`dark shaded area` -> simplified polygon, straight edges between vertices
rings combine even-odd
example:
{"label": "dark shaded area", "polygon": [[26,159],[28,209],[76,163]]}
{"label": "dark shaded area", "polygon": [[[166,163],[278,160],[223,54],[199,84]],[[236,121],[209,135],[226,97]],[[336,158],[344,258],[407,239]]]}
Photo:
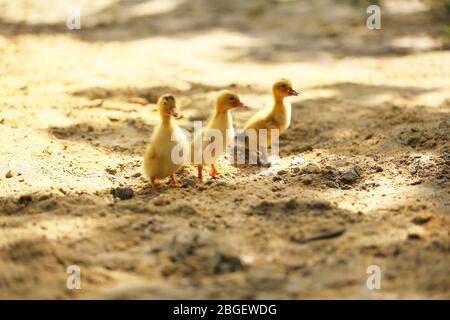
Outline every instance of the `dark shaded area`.
{"label": "dark shaded area", "polygon": [[116,118],[111,118],[109,122],[101,125],[89,123],[80,123],[70,126],[59,127],[53,126],[48,129],[49,133],[56,137],[54,138],[85,143],[89,144],[95,148],[102,148],[106,151],[131,155],[141,154],[144,147],[154,127],[145,122],[141,117],[129,118],[120,120]]}
{"label": "dark shaded area", "polygon": [[[57,285],[65,282],[67,265],[79,265],[83,271],[83,289],[94,293],[97,285],[114,285],[115,279],[107,275],[115,272],[127,274],[131,272],[140,279],[141,284],[115,288],[94,295],[98,298],[179,298],[191,291],[190,297],[203,298],[215,298],[258,299],[274,293],[278,298],[307,298],[328,290],[346,288],[362,293],[367,277],[365,269],[369,263],[383,267],[383,289],[393,294],[399,284],[423,294],[447,291],[445,254],[449,253],[449,247],[438,235],[425,239],[412,240],[401,238],[385,243],[377,243],[371,236],[370,230],[379,230],[387,225],[390,233],[400,226],[392,212],[380,213],[383,219],[372,216],[364,216],[330,205],[320,207],[316,204],[328,202],[319,199],[283,200],[272,203],[265,215],[249,215],[245,226],[231,215],[218,216],[212,221],[203,215],[202,205],[192,204],[191,198],[184,207],[148,205],[148,197],[140,196],[127,201],[113,202],[104,193],[97,196],[82,195],[51,196],[38,200],[37,196],[27,205],[16,203],[21,210],[16,213],[26,214],[36,206],[46,211],[51,202],[55,213],[72,202],[85,203],[85,218],[96,224],[86,233],[74,234],[68,239],[51,240],[46,238],[17,240],[0,250],[1,263],[16,263],[18,267],[25,266],[31,272],[7,280],[8,273],[0,275],[0,282],[5,289],[15,285],[17,292],[27,292],[27,284],[33,282],[33,272],[48,276],[54,273],[47,284]],[[242,248],[252,247],[258,254],[270,255],[274,242],[290,243],[289,249],[279,251],[275,261],[263,261],[250,264],[242,257],[241,248],[234,246],[233,238],[240,235]],[[341,224],[348,230],[344,234],[308,243],[296,244],[297,237],[334,228]],[[269,229],[272,233],[257,246],[254,241],[254,231]],[[57,225],[74,223],[75,216],[57,215],[52,218]],[[85,249],[88,243],[102,249],[101,253]],[[115,218],[114,225],[102,226],[101,220]],[[154,277],[162,277],[170,283],[163,286]],[[414,217],[414,213],[405,212],[405,221]],[[427,273],[430,260],[434,265],[432,274]],[[282,214],[284,207],[289,207],[289,215]],[[250,207],[250,202],[236,205]],[[186,283],[177,281],[181,278],[190,280]],[[64,298],[72,295],[71,291],[66,291]],[[91,202],[99,205],[94,209],[90,206]],[[30,215],[29,220],[34,222],[35,215]],[[215,193],[214,187],[205,192]],[[145,210],[135,212],[134,207]],[[427,220],[427,224],[440,222]],[[369,290],[362,295],[369,297]],[[7,201],[2,197],[0,205]],[[186,215],[185,210],[194,211]],[[8,228],[19,227],[10,224]],[[247,233],[250,225],[252,232]],[[122,251],[126,246],[127,254]],[[108,213],[102,213],[108,207]]]}
{"label": "dark shaded area", "polygon": [[[148,1],[118,1],[92,16],[82,16],[82,30],[67,30],[64,20],[58,24],[32,24],[10,22],[0,19],[0,34],[9,37],[31,34],[68,34],[86,41],[130,41],[155,37],[195,37],[216,30],[226,30],[240,33],[259,43],[248,47],[228,45],[227,49],[232,54],[228,62],[247,60],[262,62],[301,61],[315,60],[332,56],[340,58],[351,56],[393,56],[410,54],[417,50],[412,42],[410,47],[398,47],[392,42],[401,38],[423,36],[427,36],[433,39],[443,39],[443,25],[430,24],[433,18],[429,13],[422,12],[390,15],[383,10],[382,30],[370,30],[366,28],[365,21],[367,17],[364,6],[353,6],[344,2],[339,3],[340,10],[334,11],[322,2],[288,1],[288,2],[268,0],[256,1],[228,1],[191,0],[181,1],[168,11],[140,16],[127,16],[126,12]],[[429,51],[446,49],[445,44],[419,49]],[[285,16],[282,20],[273,20],[271,16]]]}

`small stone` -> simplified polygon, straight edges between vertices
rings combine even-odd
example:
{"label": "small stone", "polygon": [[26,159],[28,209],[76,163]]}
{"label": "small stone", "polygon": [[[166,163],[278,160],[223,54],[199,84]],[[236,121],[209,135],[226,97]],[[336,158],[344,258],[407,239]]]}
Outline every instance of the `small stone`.
{"label": "small stone", "polygon": [[413,240],[418,240],[423,239],[425,233],[422,227],[418,226],[414,226],[408,229],[408,239]]}
{"label": "small stone", "polygon": [[189,178],[185,178],[182,182],[183,182],[183,187],[195,187],[197,184],[197,179],[194,177],[187,177]]}
{"label": "small stone", "polygon": [[30,194],[23,194],[25,195],[21,195],[18,200],[18,203],[23,204],[27,204],[31,202],[32,200],[32,195]]}
{"label": "small stone", "polygon": [[322,172],[322,176],[327,179],[330,180],[334,180],[339,174],[338,170],[335,168],[330,166],[326,166]]}
{"label": "small stone", "polygon": [[113,175],[115,175],[117,172],[117,170],[112,168],[106,168],[105,171],[110,174]]}
{"label": "small stone", "polygon": [[243,265],[241,261],[238,257],[226,255],[216,249],[210,257],[210,264],[212,273],[217,274],[221,274],[234,272],[243,270]]}
{"label": "small stone", "polygon": [[281,181],[282,179],[282,177],[278,176],[274,176],[272,180],[275,182],[277,181]]}
{"label": "small stone", "polygon": [[413,223],[417,225],[422,225],[427,223],[431,220],[432,216],[419,216],[421,215],[414,217],[412,220]]}
{"label": "small stone", "polygon": [[358,179],[359,176],[355,169],[351,168],[346,170],[341,174],[341,181],[347,184],[351,184],[355,183]]}
{"label": "small stone", "polygon": [[5,174],[5,178],[12,178],[13,176],[13,174],[11,170],[10,170]]}
{"label": "small stone", "polygon": [[412,186],[421,184],[422,182],[422,180],[420,179],[416,179],[418,180],[415,180],[408,184]]}
{"label": "small stone", "polygon": [[113,189],[112,193],[114,197],[116,197],[122,200],[126,200],[131,199],[134,195],[134,194],[133,190],[129,187],[118,187],[114,189]]}
{"label": "small stone", "polygon": [[158,206],[162,206],[170,204],[170,200],[166,199],[166,198],[161,197],[156,199],[153,202],[154,205]]}
{"label": "small stone", "polygon": [[376,172],[383,172],[383,168],[381,166],[377,165],[378,166],[374,166],[376,167],[374,168]]}
{"label": "small stone", "polygon": [[304,185],[311,185],[312,183],[312,178],[308,176],[307,176],[303,178],[302,181]]}
{"label": "small stone", "polygon": [[413,147],[413,148],[416,147],[419,142],[419,138],[417,137],[412,137],[407,140],[407,145]]}
{"label": "small stone", "polygon": [[353,168],[357,175],[360,176],[361,176],[362,169],[361,168],[359,165],[355,165]]}
{"label": "small stone", "polygon": [[319,171],[321,171],[319,166],[315,164],[311,163],[310,163],[303,168],[303,172],[308,173],[312,173],[316,174],[321,172]]}

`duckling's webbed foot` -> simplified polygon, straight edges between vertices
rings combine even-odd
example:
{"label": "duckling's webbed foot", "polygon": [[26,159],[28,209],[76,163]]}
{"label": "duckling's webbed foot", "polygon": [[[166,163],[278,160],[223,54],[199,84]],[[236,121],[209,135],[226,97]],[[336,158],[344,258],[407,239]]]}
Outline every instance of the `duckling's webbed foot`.
{"label": "duckling's webbed foot", "polygon": [[153,191],[157,191],[158,189],[158,187],[156,183],[156,178],[154,177],[152,177],[150,178],[151,182],[151,187]]}
{"label": "duckling's webbed foot", "polygon": [[179,184],[178,183],[176,180],[175,175],[171,175],[170,178],[170,183],[171,187],[173,187],[178,188],[182,186]]}

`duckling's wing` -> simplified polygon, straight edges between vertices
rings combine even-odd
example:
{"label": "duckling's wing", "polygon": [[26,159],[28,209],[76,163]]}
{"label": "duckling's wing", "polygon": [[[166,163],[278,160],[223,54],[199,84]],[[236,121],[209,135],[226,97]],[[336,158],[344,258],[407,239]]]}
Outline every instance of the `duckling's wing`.
{"label": "duckling's wing", "polygon": [[160,148],[159,147],[164,140],[161,136],[162,134],[162,128],[159,124],[159,126],[155,127],[149,140],[148,141],[145,153],[146,153],[147,156],[151,158],[156,156],[158,151]]}
{"label": "duckling's wing", "polygon": [[277,121],[273,118],[271,117],[267,119],[266,119],[265,123],[265,127],[268,129],[279,129],[279,125]]}
{"label": "duckling's wing", "polygon": [[156,154],[156,149],[151,141],[147,145],[145,152],[146,159],[147,158],[153,158]]}

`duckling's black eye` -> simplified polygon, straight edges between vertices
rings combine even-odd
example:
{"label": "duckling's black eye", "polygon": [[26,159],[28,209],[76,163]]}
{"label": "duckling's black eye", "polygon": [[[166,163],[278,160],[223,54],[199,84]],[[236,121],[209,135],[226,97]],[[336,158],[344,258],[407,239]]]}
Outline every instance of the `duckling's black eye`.
{"label": "duckling's black eye", "polygon": [[167,106],[167,102],[164,102],[164,105]]}
{"label": "duckling's black eye", "polygon": [[280,86],[283,88],[287,87],[283,84]]}
{"label": "duckling's black eye", "polygon": [[230,97],[230,101],[234,101],[234,97]]}

